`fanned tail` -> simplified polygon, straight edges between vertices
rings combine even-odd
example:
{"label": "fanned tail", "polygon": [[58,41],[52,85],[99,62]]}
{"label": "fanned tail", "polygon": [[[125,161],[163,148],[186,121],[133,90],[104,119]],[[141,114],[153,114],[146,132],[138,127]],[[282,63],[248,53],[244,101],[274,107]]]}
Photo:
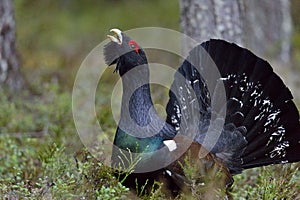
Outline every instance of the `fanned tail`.
{"label": "fanned tail", "polygon": [[[207,127],[212,123],[210,120],[213,113],[211,110],[211,103],[214,97],[218,96],[215,91],[221,80],[224,84],[226,95],[226,101],[223,106],[226,110],[225,122],[220,136],[218,141],[214,146],[211,151],[223,160],[232,173],[239,173],[243,169],[272,164],[276,163],[295,162],[300,160],[300,134],[299,115],[291,93],[280,78],[274,73],[272,68],[268,62],[256,56],[248,50],[222,40],[210,40],[194,48],[187,59],[179,69],[178,72],[188,80],[185,84],[176,81],[176,77],[172,86],[175,91],[175,95],[170,91],[170,100],[167,107],[167,112],[168,116],[167,121],[174,126],[179,127],[182,120],[182,115],[185,111],[182,108],[178,109],[182,98],[186,99],[187,94],[180,97],[179,88],[189,84],[194,89],[199,104],[198,109],[200,116],[199,132],[195,140],[202,144],[206,135]],[[203,49],[207,52],[219,70],[220,77],[216,78],[212,75],[201,76],[207,64],[209,59],[204,57]],[[208,79],[214,79],[213,89],[208,90]]]}

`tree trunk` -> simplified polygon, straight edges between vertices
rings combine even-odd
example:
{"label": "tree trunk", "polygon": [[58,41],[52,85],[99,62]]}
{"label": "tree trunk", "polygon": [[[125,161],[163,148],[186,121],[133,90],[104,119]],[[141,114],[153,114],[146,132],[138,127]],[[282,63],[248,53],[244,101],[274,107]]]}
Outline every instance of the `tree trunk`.
{"label": "tree trunk", "polygon": [[290,42],[292,29],[290,11],[290,4],[289,0],[275,0],[269,1],[247,0],[180,0],[181,22],[181,27],[183,32],[198,41],[201,42],[214,38],[224,39],[228,41],[233,42],[246,47],[262,57],[269,57],[287,63],[290,59]]}
{"label": "tree trunk", "polygon": [[244,31],[246,38],[246,46],[248,47],[260,56],[274,58],[278,61],[281,61],[287,64],[290,60],[291,38],[292,26],[290,10],[290,4],[289,0],[256,1],[252,0],[244,1],[245,5],[245,23]]}
{"label": "tree trunk", "polygon": [[15,23],[13,13],[13,6],[11,0],[1,0],[0,5],[0,84],[5,87],[7,87],[11,90],[19,90],[22,85],[22,78],[20,73],[19,66],[18,58],[15,46]]}
{"label": "tree trunk", "polygon": [[243,45],[242,25],[243,13],[244,8],[243,3],[239,0],[180,0],[181,20],[181,27],[184,33],[188,35],[199,42],[202,42],[210,39],[211,38],[218,38],[237,43]]}

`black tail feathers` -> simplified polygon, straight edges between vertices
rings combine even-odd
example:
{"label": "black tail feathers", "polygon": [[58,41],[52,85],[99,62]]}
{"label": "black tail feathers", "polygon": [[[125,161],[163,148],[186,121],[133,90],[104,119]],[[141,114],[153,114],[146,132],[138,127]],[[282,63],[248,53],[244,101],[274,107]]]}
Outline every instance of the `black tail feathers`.
{"label": "black tail feathers", "polygon": [[[220,156],[230,169],[232,173],[238,173],[243,169],[272,164],[276,163],[295,162],[300,160],[300,128],[298,111],[292,99],[292,94],[279,77],[274,73],[272,68],[269,63],[253,54],[248,50],[231,43],[221,40],[210,40],[193,49],[188,59],[195,60],[203,66],[203,61],[198,62],[200,49],[204,48],[216,65],[218,69],[223,83],[226,93],[226,116],[223,131],[218,142],[213,150],[215,154]],[[199,108],[200,113],[204,121],[210,118],[210,112],[208,106],[212,100],[212,96],[213,91],[202,91],[200,95],[195,88],[206,88],[205,83],[207,77],[201,78],[201,65],[197,76],[194,75],[193,66],[185,61],[178,71],[189,80],[195,77],[200,80],[197,84],[193,84],[195,81],[190,82],[196,93],[197,98],[200,105]],[[172,123],[171,117],[177,116],[178,109],[172,109],[177,102],[170,92],[170,99],[167,108],[169,123]],[[197,141],[201,144],[201,133],[203,136],[203,130],[200,125],[200,135]],[[176,85],[176,75],[173,87]],[[199,122],[201,123],[203,128],[203,122]],[[216,83],[220,80],[215,80]]]}

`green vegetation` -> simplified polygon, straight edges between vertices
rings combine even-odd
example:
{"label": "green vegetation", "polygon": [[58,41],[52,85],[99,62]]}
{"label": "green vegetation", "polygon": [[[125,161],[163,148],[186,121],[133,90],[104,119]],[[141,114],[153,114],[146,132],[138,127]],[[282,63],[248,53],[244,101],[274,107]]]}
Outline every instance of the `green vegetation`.
{"label": "green vegetation", "polygon": [[[16,95],[12,95],[5,91],[0,90],[0,197],[6,199],[131,199],[138,198],[119,182],[114,171],[91,156],[81,143],[76,131],[73,120],[71,106],[71,92],[75,74],[85,56],[95,46],[104,39],[109,29],[115,27],[126,29],[143,26],[161,26],[178,30],[179,23],[178,2],[173,0],[157,0],[147,1],[129,0],[102,0],[98,1],[86,0],[73,1],[69,0],[58,1],[46,0],[14,0],[16,16],[17,40],[18,49],[22,59],[22,69],[27,81],[26,90]],[[231,193],[235,199],[300,199],[300,173],[297,169],[298,164],[265,167],[246,171],[242,174],[234,177],[235,181]],[[111,116],[109,93],[112,88],[111,84],[116,78],[106,78],[107,87],[100,88],[102,96],[97,98],[96,102],[99,121],[108,135],[114,133],[116,125]],[[138,197],[144,199],[165,199],[159,188],[148,195]],[[295,34],[295,55],[299,54],[300,44],[299,33]],[[161,187],[158,182],[156,187]]]}
{"label": "green vegetation", "polygon": [[263,200],[272,199],[300,199],[300,177],[299,164],[287,164],[285,165],[280,165],[270,166],[247,170],[243,173],[234,177],[235,181],[232,190],[232,194],[235,199],[265,199]]}

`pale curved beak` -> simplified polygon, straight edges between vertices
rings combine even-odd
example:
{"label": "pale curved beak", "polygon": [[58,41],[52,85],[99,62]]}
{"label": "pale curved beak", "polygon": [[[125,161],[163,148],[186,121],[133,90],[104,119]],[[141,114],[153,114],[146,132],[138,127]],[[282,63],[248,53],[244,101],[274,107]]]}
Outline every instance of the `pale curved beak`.
{"label": "pale curved beak", "polygon": [[121,30],[114,28],[115,29],[111,29],[110,32],[114,33],[114,35],[107,35],[107,36],[111,41],[116,43],[120,45],[122,44],[122,39],[123,41],[122,37],[122,33],[121,35],[122,31]]}

